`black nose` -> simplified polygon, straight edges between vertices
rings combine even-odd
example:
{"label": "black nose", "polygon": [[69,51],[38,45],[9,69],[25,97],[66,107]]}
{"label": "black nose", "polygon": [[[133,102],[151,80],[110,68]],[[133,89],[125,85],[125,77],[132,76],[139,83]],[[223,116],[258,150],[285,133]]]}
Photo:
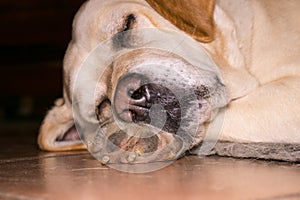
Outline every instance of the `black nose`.
{"label": "black nose", "polygon": [[130,74],[120,79],[116,89],[114,101],[114,108],[117,114],[120,119],[127,122],[142,123],[150,124],[152,119],[161,115],[155,113],[151,115],[150,111],[152,106],[158,104],[163,108],[166,116],[166,121],[163,129],[168,132],[173,132],[175,133],[180,125],[181,113],[180,104],[175,95],[167,88],[158,83],[151,83],[147,78],[142,75],[138,74]]}

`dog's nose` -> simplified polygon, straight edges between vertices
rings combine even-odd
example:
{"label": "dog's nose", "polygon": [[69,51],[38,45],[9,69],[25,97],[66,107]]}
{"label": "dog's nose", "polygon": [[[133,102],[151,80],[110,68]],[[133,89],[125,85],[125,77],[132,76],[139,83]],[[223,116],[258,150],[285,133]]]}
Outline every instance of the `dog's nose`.
{"label": "dog's nose", "polygon": [[138,74],[130,74],[121,79],[118,84],[116,91],[114,100],[114,104],[115,110],[119,118],[127,122],[135,122],[142,121],[148,124],[150,119],[149,116],[149,110],[151,106],[151,92],[153,95],[153,91],[149,88],[148,84],[143,85],[147,79],[143,76]]}
{"label": "dog's nose", "polygon": [[180,125],[181,117],[181,110],[180,103],[175,94],[169,89],[162,84],[156,83],[151,83],[147,78],[142,75],[138,74],[131,74],[121,78],[118,84],[115,92],[114,103],[114,109],[119,119],[128,122],[150,124],[154,126],[170,133],[176,133]]}
{"label": "dog's nose", "polygon": [[[152,81],[152,77],[145,75],[134,73],[124,75],[120,78],[115,89],[112,104],[115,119],[125,122],[119,124],[128,125],[125,129],[109,134],[108,141],[104,146],[108,153],[113,153],[116,157],[104,157],[104,164],[107,160],[122,159],[128,159],[120,162],[139,163],[151,162],[153,160],[157,161],[174,159],[185,150],[183,141],[179,135],[177,135],[181,122],[181,112],[180,103],[176,95],[166,86],[165,79],[156,78]],[[112,129],[108,128],[106,130],[113,130],[117,127],[113,125]],[[130,125],[126,123],[136,123]]]}

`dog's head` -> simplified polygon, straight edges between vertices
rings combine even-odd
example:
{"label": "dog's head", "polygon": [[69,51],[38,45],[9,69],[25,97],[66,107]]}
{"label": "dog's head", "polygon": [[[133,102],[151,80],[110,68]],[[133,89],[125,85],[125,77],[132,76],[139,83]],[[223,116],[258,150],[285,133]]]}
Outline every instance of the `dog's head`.
{"label": "dog's head", "polygon": [[[65,150],[83,148],[78,136],[83,139],[87,148],[95,154],[102,154],[106,163],[109,159],[103,155],[109,154],[111,162],[130,162],[134,158],[138,162],[148,162],[156,160],[166,160],[176,158],[185,151],[199,143],[205,134],[206,125],[212,120],[217,111],[227,103],[226,92],[217,68],[203,48],[201,43],[212,41],[214,36],[214,25],[213,20],[214,0],[165,0],[161,1],[149,0],[120,1],[116,0],[90,0],[81,9],[75,18],[73,37],[65,57],[64,66],[64,98],[56,102],[56,106],[48,113],[41,128],[39,139],[39,145],[45,150]],[[75,122],[77,130],[73,127]]]}

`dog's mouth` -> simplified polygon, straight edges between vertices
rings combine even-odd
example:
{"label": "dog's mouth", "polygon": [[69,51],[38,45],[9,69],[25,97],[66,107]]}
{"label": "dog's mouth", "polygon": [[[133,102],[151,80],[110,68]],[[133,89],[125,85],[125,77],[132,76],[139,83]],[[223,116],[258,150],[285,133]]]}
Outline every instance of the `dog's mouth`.
{"label": "dog's mouth", "polygon": [[[139,133],[136,132],[135,135],[131,134],[128,130],[126,132],[121,130],[112,134],[106,141],[105,147],[107,152],[111,159],[111,163],[145,163],[166,161],[170,161],[176,159],[180,155],[184,145],[182,141],[178,138],[172,136],[172,135],[165,132],[160,132],[154,133],[148,130],[144,129],[139,131]],[[134,155],[134,160],[131,156],[133,155]]]}
{"label": "dog's mouth", "polygon": [[[151,128],[141,128],[136,129],[116,130],[110,134],[110,136],[100,139],[99,137],[98,140],[103,145],[99,150],[96,146],[91,152],[93,154],[105,164],[142,164],[147,163],[158,162],[171,161],[177,159],[181,155],[184,150],[184,144],[182,140],[178,137],[166,132],[162,131],[151,131]],[[110,129],[115,129],[115,124],[110,124]],[[102,160],[107,158],[108,156],[109,160]],[[111,131],[107,130],[107,134]]]}
{"label": "dog's mouth", "polygon": [[122,149],[125,151],[131,152],[135,152],[139,155],[142,155],[146,153],[151,153],[155,152],[158,148],[159,144],[159,140],[158,136],[154,135],[150,136],[151,137],[142,138],[131,136],[130,136],[126,133],[123,131],[119,131],[110,136],[108,139],[112,144],[108,146],[108,153],[111,153],[117,151],[117,150]]}
{"label": "dog's mouth", "polygon": [[[120,78],[114,92],[113,101],[105,100],[99,107],[98,117],[103,135],[99,137],[96,143],[103,146],[100,148],[95,147],[93,152],[103,155],[109,155],[109,163],[144,163],[175,160],[180,156],[191,146],[194,141],[193,135],[190,132],[196,131],[200,122],[193,122],[193,118],[196,119],[199,110],[191,105],[191,101],[195,100],[185,91],[184,97],[179,97],[178,92],[171,87],[166,87],[166,84],[160,84],[160,81],[151,81],[143,75],[136,73],[129,73]],[[103,117],[109,109],[112,114],[104,120]],[[128,161],[129,156],[134,155],[134,161],[131,157]],[[174,84],[176,89],[178,86]]]}

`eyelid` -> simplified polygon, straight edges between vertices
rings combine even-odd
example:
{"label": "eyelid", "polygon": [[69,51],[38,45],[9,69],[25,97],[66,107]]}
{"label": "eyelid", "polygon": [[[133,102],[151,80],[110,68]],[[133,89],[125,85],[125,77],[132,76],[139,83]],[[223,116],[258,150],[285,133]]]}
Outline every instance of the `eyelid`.
{"label": "eyelid", "polygon": [[124,22],[123,28],[121,32],[127,31],[133,28],[134,23],[135,25],[136,20],[136,16],[133,14],[129,14],[126,18]]}
{"label": "eyelid", "polygon": [[113,44],[114,48],[118,48],[116,49],[123,48],[130,48],[131,46],[130,41],[131,43],[131,34],[130,30],[133,29],[136,22],[136,16],[133,14],[128,14],[123,22],[123,25],[121,29],[119,30],[117,34],[113,36]]}
{"label": "eyelid", "polygon": [[133,28],[133,26],[136,22],[136,16],[134,14],[131,14],[127,15],[127,16],[124,21],[122,29],[120,32],[122,32],[127,31]]}

